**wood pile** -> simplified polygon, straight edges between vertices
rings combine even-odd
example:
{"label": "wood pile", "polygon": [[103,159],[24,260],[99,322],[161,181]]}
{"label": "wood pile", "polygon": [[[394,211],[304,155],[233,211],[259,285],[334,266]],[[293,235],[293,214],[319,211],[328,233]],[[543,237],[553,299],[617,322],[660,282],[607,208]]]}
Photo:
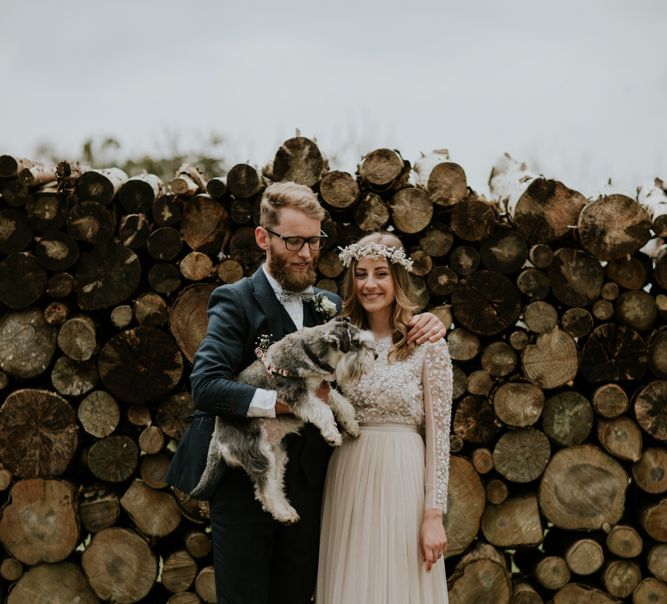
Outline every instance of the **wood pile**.
{"label": "wood pile", "polygon": [[260,194],[271,181],[292,180],[314,187],[329,214],[322,227],[329,237],[319,259],[319,286],[337,291],[343,271],[336,249],[375,229],[397,231],[413,259],[415,295],[419,308],[432,310],[449,328],[447,339],[455,365],[447,563],[451,603],[632,602],[639,604],[667,601],[667,255],[661,238],[667,236],[667,193],[659,178],[630,197],[610,189],[588,198],[559,181],[534,174],[506,155],[491,170],[489,200],[469,188],[464,170],[441,149],[410,164],[396,150],[378,149],[363,157],[355,174],[331,170],[313,140],[298,136],[285,142],[265,169],[238,163],[223,176],[209,177],[190,164],[182,166],[169,183],[147,173],[130,177],[118,168],[90,169],[68,161],[53,167],[0,155],[0,544],[0,593],[10,602],[215,602],[207,506],[167,487],[162,477],[194,406],[187,385],[193,356],[206,328],[208,295],[217,286],[251,274],[263,259],[253,240]]}

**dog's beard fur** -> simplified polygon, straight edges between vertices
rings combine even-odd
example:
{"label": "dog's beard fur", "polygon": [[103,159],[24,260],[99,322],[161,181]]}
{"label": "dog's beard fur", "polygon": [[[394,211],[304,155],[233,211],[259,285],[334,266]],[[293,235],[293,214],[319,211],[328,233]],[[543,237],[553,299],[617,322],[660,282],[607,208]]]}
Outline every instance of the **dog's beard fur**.
{"label": "dog's beard fur", "polygon": [[296,274],[290,270],[290,261],[277,254],[272,254],[268,262],[269,272],[273,277],[285,290],[290,291],[299,292],[314,284],[316,280],[316,274],[314,266],[317,256],[311,254],[310,264],[305,272]]}
{"label": "dog's beard fur", "polygon": [[372,343],[372,336],[370,336],[370,345],[362,344],[357,353],[343,356],[337,364],[335,369],[336,381],[345,387],[346,390],[356,385],[364,374],[371,370],[374,364],[376,356],[374,346]]}

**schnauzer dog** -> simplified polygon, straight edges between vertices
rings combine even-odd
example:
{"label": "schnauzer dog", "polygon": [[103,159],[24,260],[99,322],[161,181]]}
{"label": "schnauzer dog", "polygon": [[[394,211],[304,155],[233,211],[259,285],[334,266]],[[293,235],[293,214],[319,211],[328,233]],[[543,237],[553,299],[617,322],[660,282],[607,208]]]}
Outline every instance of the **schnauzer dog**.
{"label": "schnauzer dog", "polygon": [[265,354],[258,350],[259,359],[239,374],[237,381],[262,388],[277,390],[277,400],[288,405],[293,415],[284,415],[274,418],[238,418],[217,416],[209,448],[206,466],[199,483],[191,493],[196,497],[214,477],[216,467],[222,457],[229,466],[242,467],[253,481],[256,498],[277,521],[288,524],[299,521],[299,515],[289,502],[284,492],[284,477],[287,455],[282,439],[288,434],[298,432],[305,422],[313,423],[331,446],[339,446],[342,440],[334,415],[348,434],[356,437],[360,434],[352,404],[334,388],[330,388],[329,405],[315,395],[316,390],[323,380],[333,380],[347,388],[354,385],[372,366],[377,356],[373,335],[354,326],[347,319],[337,318],[319,326],[306,328],[288,335],[268,348]]}

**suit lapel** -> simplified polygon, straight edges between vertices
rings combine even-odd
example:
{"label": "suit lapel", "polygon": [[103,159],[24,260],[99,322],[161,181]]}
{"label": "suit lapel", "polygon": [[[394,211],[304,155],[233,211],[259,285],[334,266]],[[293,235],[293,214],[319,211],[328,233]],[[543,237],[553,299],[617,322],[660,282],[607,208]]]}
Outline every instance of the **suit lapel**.
{"label": "suit lapel", "polygon": [[296,327],[281,303],[278,300],[266,277],[261,267],[256,270],[251,279],[255,297],[265,314],[270,331],[272,341],[277,341],[287,334],[296,331]]}

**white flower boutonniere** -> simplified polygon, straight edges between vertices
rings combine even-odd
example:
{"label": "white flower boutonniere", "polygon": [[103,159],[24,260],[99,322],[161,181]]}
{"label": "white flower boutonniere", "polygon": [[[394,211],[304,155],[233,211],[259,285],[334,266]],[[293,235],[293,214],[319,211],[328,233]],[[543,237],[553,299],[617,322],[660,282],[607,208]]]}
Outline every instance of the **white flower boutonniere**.
{"label": "white flower boutonniere", "polygon": [[330,319],[334,317],[337,313],[337,308],[335,303],[328,299],[324,293],[320,292],[313,297],[313,301],[315,310],[319,314],[325,319]]}

